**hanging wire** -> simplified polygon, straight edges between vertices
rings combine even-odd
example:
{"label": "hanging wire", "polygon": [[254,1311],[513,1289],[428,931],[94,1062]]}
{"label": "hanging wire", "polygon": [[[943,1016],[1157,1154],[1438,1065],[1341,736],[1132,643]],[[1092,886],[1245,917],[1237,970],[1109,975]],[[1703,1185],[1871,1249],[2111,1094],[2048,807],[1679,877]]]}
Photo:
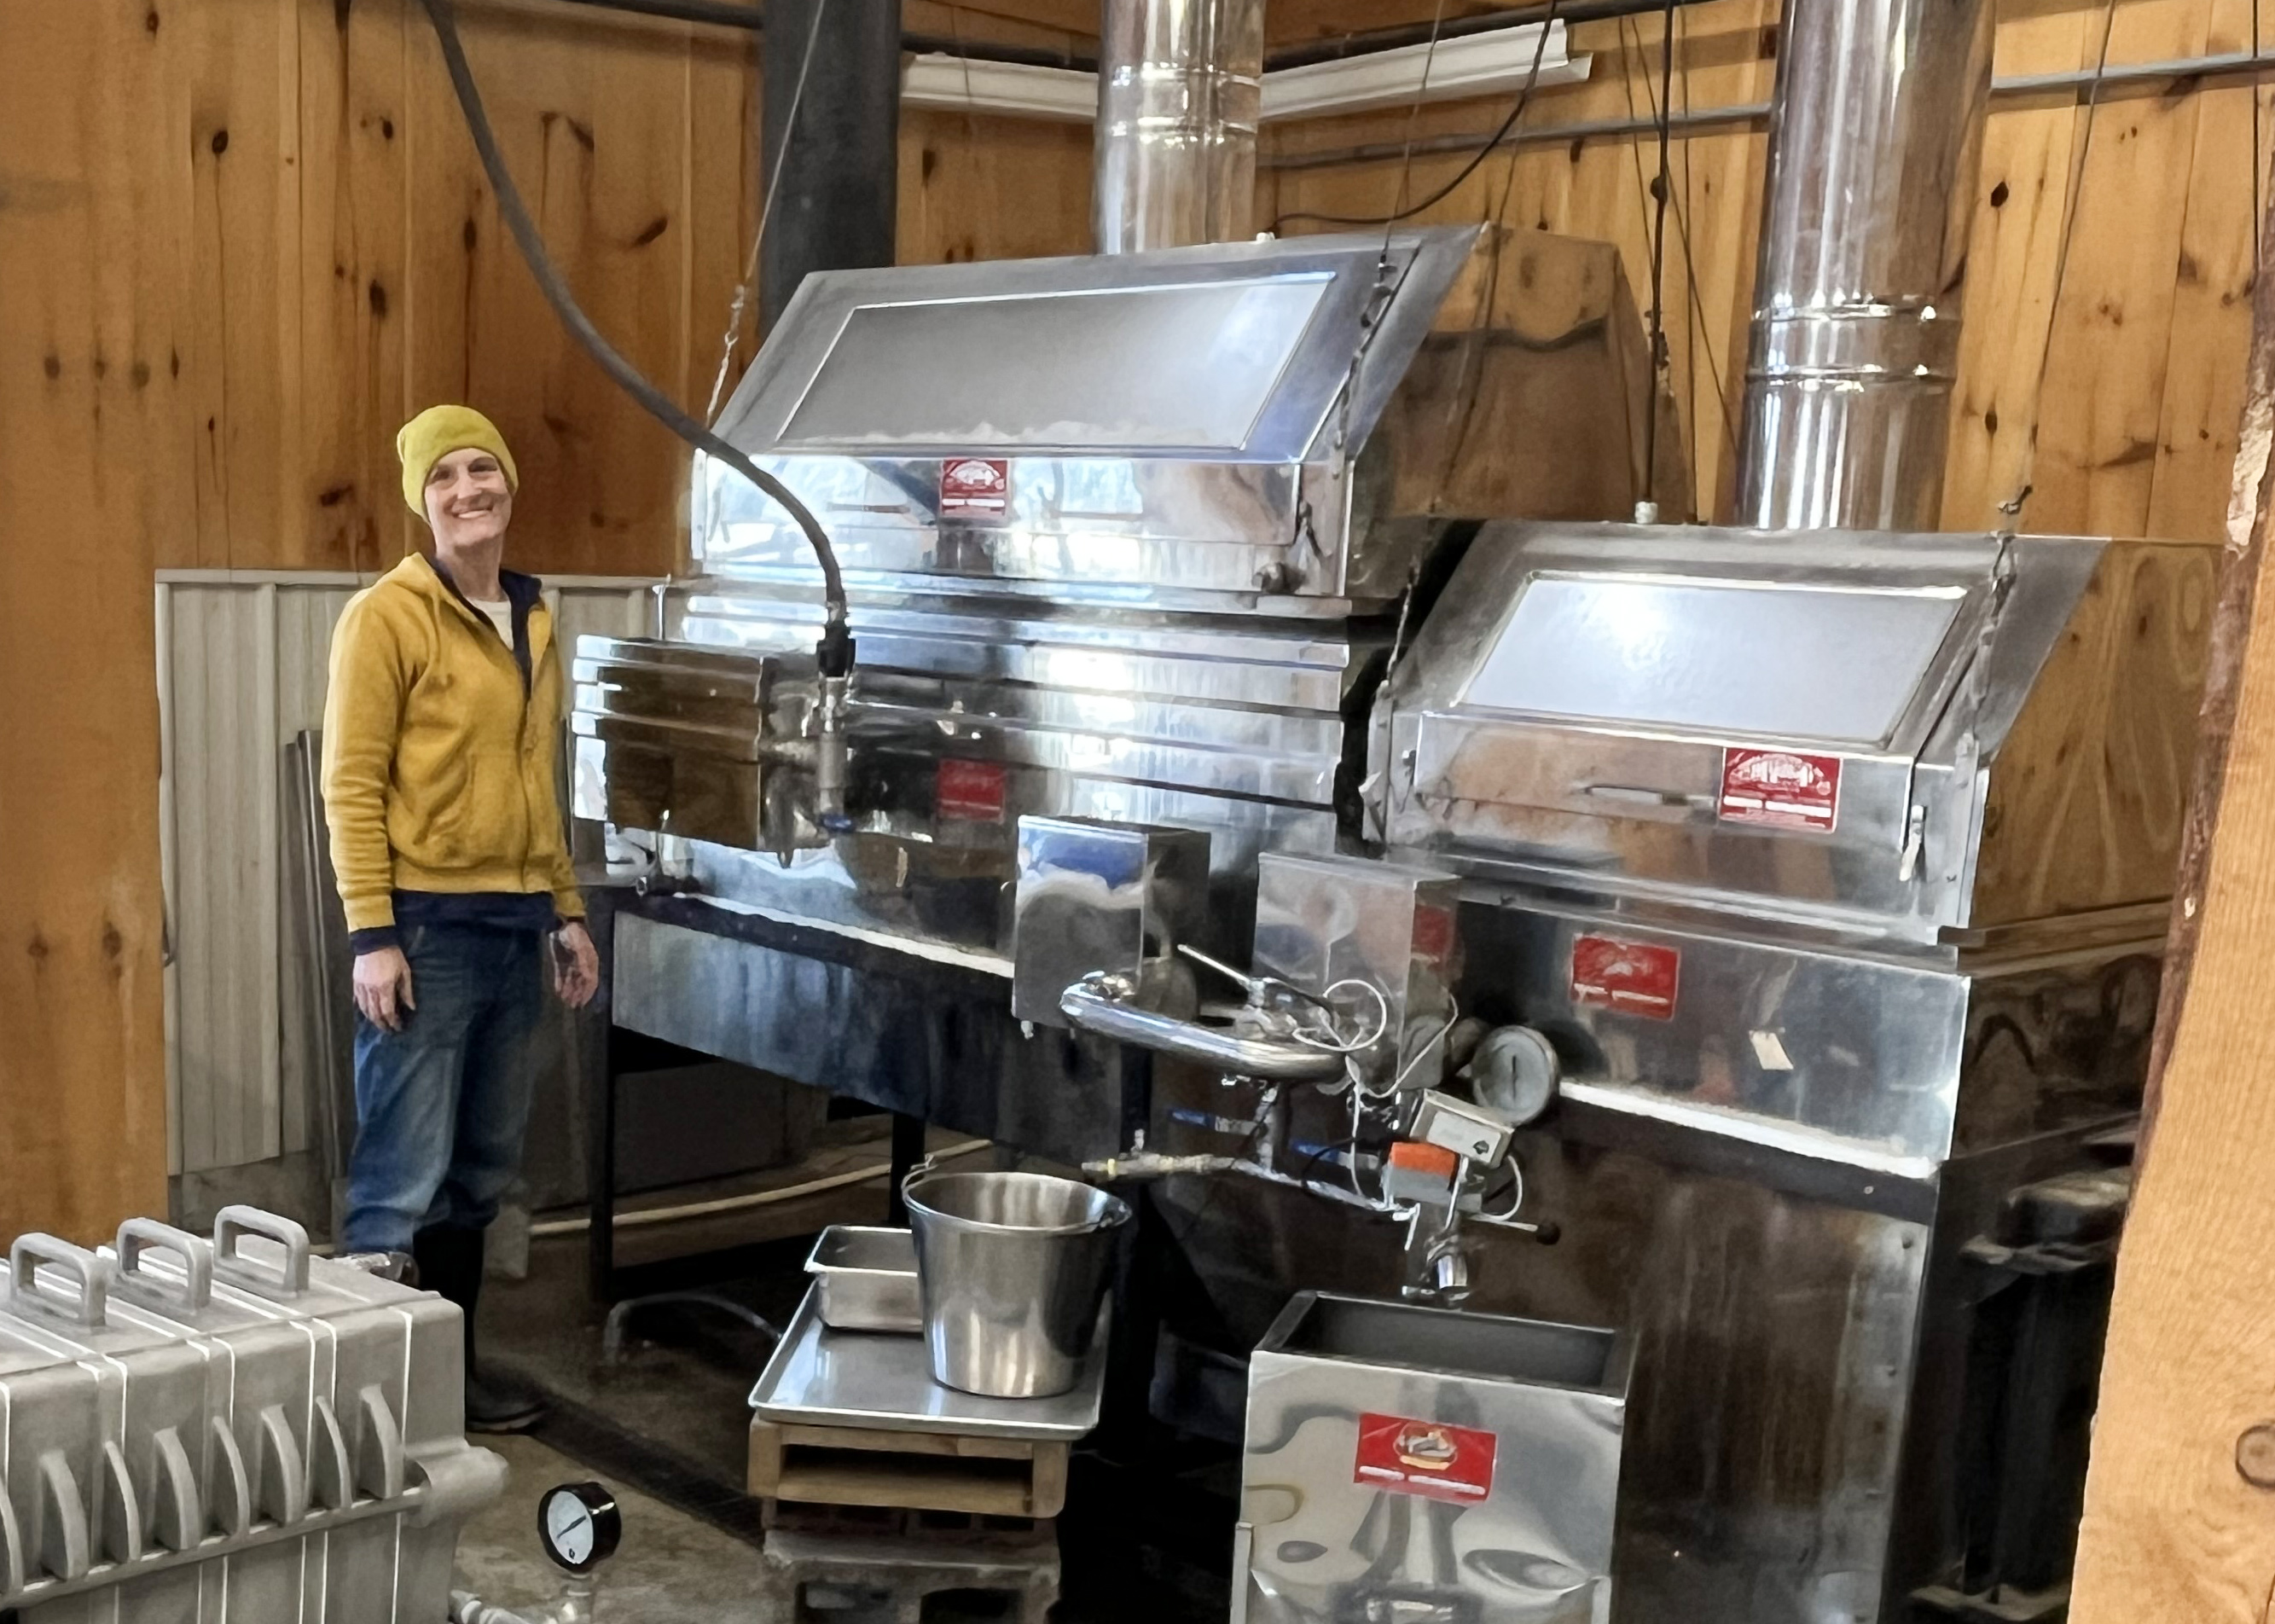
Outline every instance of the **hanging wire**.
{"label": "hanging wire", "polygon": [[[1402,275],[1391,259],[1393,224],[1402,215],[1395,212],[1383,219],[1352,223],[1384,225],[1368,314],[1360,321],[1360,333],[1346,370],[1337,407],[1338,423],[1333,444],[1340,459],[1348,445],[1351,413],[1357,397],[1357,382],[1360,366],[1378,329],[1373,318],[1393,298]],[[1443,14],[1444,0],[1437,0],[1428,46],[1425,56],[1421,77],[1409,110],[1402,156],[1394,208],[1403,201],[1410,184],[1416,125],[1427,90]],[[1281,221],[1275,220],[1272,230],[1275,234]]]}
{"label": "hanging wire", "polygon": [[1637,503],[1636,518],[1643,523],[1657,519],[1656,483],[1659,393],[1663,378],[1670,369],[1664,329],[1663,291],[1667,218],[1672,191],[1670,154],[1675,0],[1667,0],[1662,24],[1660,91],[1657,100],[1658,160],[1655,219],[1651,250],[1651,301],[1649,336],[1651,385],[1644,421],[1644,495]]}
{"label": "hanging wire", "polygon": [[1420,111],[1427,91],[1443,19],[1445,0],[1436,0],[1420,78],[1408,111],[1397,190],[1394,200],[1394,213],[1385,218],[1383,253],[1387,259],[1393,226],[1399,220],[1416,211],[1403,208],[1410,183],[1414,141]]}
{"label": "hanging wire", "polygon": [[2264,88],[2259,78],[2262,48],[2261,0],[2252,0],[2251,22],[2251,56],[2254,72],[2249,88],[2252,100],[2252,147],[2249,160],[2252,203],[2252,232],[2255,278],[2261,268],[2264,238],[2262,191],[2263,178],[2263,136]]}
{"label": "hanging wire", "polygon": [[[1676,236],[1683,252],[1688,302],[1691,313],[1689,339],[1693,349],[1703,349],[1706,368],[1716,395],[1718,427],[1722,445],[1735,462],[1739,453],[1723,371],[1715,355],[1711,336],[1700,337],[1712,331],[1699,288],[1685,201],[1680,196],[1671,201]],[[1643,169],[1640,146],[1631,145],[1639,196],[1649,202],[1649,186]],[[1640,57],[1645,47],[1639,29],[1630,19],[1621,19],[1622,39],[1632,37],[1635,53]],[[1662,117],[1648,76],[1642,80],[1653,121]],[[1629,117],[1636,117],[1632,77],[1624,79]],[[1703,493],[1694,482],[1692,498],[1695,512],[1704,512]],[[1686,193],[1690,172],[1689,137],[1685,140]],[[1688,77],[1682,79],[1686,116],[1689,110]],[[1679,11],[1676,17],[1681,23],[1686,13]],[[1698,479],[1703,479],[1703,471],[1693,470]]]}
{"label": "hanging wire", "polygon": [[706,423],[716,424],[752,291],[758,280],[761,248],[797,126],[799,111],[817,42],[824,8],[816,3],[782,132],[782,152],[766,155],[771,161],[771,170],[744,275],[734,293],[718,367],[705,414]]}
{"label": "hanging wire", "polygon": [[[1499,200],[1487,216],[1495,229],[1485,297],[1478,302],[1477,317],[1465,337],[1460,375],[1467,375],[1467,384],[1451,392],[1447,417],[1446,451],[1432,488],[1431,512],[1435,512],[1468,444],[1482,389],[1483,335],[1492,325],[1500,289],[1500,256],[1505,245],[1505,228],[1521,157],[1521,147],[1511,143],[1507,170]],[[1547,33],[1546,22],[1531,67],[1520,89],[1515,113],[1521,116],[1542,66]]]}
{"label": "hanging wire", "polygon": [[2046,331],[2037,371],[2030,425],[2014,493],[1998,505],[2003,521],[1999,533],[2013,535],[2033,489],[2032,483],[2044,408],[2044,393],[2058,325],[2060,308],[2074,242],[2074,235],[2102,87],[2107,71],[2117,0],[2106,0],[2103,31],[2095,72],[2089,87],[2082,132],[2072,161],[2048,312]]}
{"label": "hanging wire", "polygon": [[1449,993],[1447,996],[1447,1010],[1442,1024],[1415,1049],[1388,1084],[1379,1089],[1370,1089],[1360,1076],[1354,1061],[1346,1061],[1346,1070],[1354,1090],[1367,1104],[1379,1104],[1395,1098],[1404,1091],[1409,1078],[1425,1057],[1429,1055],[1437,1044],[1449,1035],[1460,1020],[1461,1009],[1458,1001]]}
{"label": "hanging wire", "polygon": [[[1551,0],[1540,27],[1531,65],[1508,114],[1494,132],[1451,179],[1422,200],[1386,215],[1364,216],[1341,215],[1313,211],[1291,211],[1277,215],[1271,228],[1276,233],[1287,223],[1298,221],[1344,226],[1392,225],[1424,212],[1450,196],[1476,172],[1488,156],[1506,140],[1522,117],[1538,79],[1559,0]],[[1414,117],[1422,102],[1419,88],[1410,111],[1398,196],[1402,204],[1412,156]],[[1437,34],[1434,22],[1431,44],[1433,54]],[[1428,71],[1426,57],[1423,84],[1426,87]]]}
{"label": "hanging wire", "polygon": [[[1354,1055],[1372,1048],[1388,1031],[1392,1021],[1385,993],[1365,978],[1346,978],[1328,986],[1319,996],[1323,1004],[1321,1026],[1315,1031],[1298,1024],[1289,1034],[1294,1040],[1307,1046],[1344,1055]],[[1338,1012],[1334,1004],[1338,995],[1354,991],[1364,993],[1373,1001],[1375,1017],[1373,1025],[1361,1037],[1345,1038],[1339,1029]]]}
{"label": "hanging wire", "polygon": [[[971,54],[964,43],[961,30],[962,6],[951,4],[949,7],[949,17],[952,40],[958,57],[964,94],[964,111],[966,138],[976,149],[979,140],[977,120],[978,102],[972,81]],[[1100,72],[1102,75],[1106,69],[1101,65]]]}

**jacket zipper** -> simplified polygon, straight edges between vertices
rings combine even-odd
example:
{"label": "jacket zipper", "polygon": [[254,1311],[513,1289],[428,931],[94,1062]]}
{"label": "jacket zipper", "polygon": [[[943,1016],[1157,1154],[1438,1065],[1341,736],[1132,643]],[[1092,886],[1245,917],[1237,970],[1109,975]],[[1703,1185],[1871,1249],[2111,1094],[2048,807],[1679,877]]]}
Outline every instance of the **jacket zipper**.
{"label": "jacket zipper", "polygon": [[[530,854],[533,844],[533,813],[530,803],[528,747],[530,719],[533,706],[540,659],[533,621],[543,605],[533,602],[523,623],[531,646],[531,666],[525,679],[514,650],[499,642],[499,650],[512,667],[517,684],[522,690],[514,765],[524,811],[516,868],[521,889],[527,891],[531,876]],[[458,612],[481,639],[496,637],[495,624],[470,607],[454,584],[444,581],[447,594],[458,601]]]}

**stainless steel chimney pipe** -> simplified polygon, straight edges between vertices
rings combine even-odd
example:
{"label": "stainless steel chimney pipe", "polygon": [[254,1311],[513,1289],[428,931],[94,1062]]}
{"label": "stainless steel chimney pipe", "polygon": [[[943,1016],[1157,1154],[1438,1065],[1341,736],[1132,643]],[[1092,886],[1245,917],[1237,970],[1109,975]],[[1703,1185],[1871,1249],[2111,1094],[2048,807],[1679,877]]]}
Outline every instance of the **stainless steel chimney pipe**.
{"label": "stainless steel chimney pipe", "polygon": [[1264,0],[1105,0],[1094,166],[1093,227],[1097,252],[1113,253],[1246,238],[1251,230],[1257,132],[1262,74]]}
{"label": "stainless steel chimney pipe", "polygon": [[1987,0],[1789,0],[1783,25],[1772,117],[1739,465],[1738,521],[1775,528],[1936,529],[1942,495],[1948,407],[1959,351],[1960,299],[1990,86],[1993,11]]}

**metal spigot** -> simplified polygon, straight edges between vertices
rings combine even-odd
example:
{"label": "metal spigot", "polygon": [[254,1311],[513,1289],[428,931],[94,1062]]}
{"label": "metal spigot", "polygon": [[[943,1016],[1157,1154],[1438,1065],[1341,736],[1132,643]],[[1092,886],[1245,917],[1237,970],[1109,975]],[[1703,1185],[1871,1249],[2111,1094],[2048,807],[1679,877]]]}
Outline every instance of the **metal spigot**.
{"label": "metal spigot", "polygon": [[[834,835],[851,832],[851,823],[846,809],[846,791],[849,780],[847,725],[850,680],[855,668],[857,641],[851,634],[842,587],[826,593],[828,606],[824,631],[814,648],[820,692],[817,760],[814,767],[816,785],[816,821],[824,832]],[[825,578],[835,585],[835,559],[825,560]]]}
{"label": "metal spigot", "polygon": [[1457,1192],[1455,1203],[1442,1206],[1418,1205],[1409,1210],[1406,1250],[1411,1263],[1410,1276],[1401,1292],[1406,1298],[1457,1307],[1470,1295],[1470,1285],[1468,1257],[1462,1229],[1462,1216]]}

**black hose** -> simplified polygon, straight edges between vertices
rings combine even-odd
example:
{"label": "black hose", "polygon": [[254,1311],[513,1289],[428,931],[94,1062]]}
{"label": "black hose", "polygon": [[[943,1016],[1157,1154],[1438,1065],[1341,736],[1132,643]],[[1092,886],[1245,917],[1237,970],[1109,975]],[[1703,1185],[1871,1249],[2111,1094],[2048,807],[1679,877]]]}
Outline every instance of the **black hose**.
{"label": "black hose", "polygon": [[744,476],[791,516],[812,550],[823,577],[826,626],[816,652],[822,675],[840,677],[850,672],[854,653],[842,574],[830,541],[812,512],[784,483],[759,467],[745,455],[690,416],[647,379],[602,336],[577,302],[552,261],[504,162],[465,57],[450,0],[422,0],[438,40],[459,105],[506,223],[530,271],[563,326],[602,370],[650,414],[684,440]]}

